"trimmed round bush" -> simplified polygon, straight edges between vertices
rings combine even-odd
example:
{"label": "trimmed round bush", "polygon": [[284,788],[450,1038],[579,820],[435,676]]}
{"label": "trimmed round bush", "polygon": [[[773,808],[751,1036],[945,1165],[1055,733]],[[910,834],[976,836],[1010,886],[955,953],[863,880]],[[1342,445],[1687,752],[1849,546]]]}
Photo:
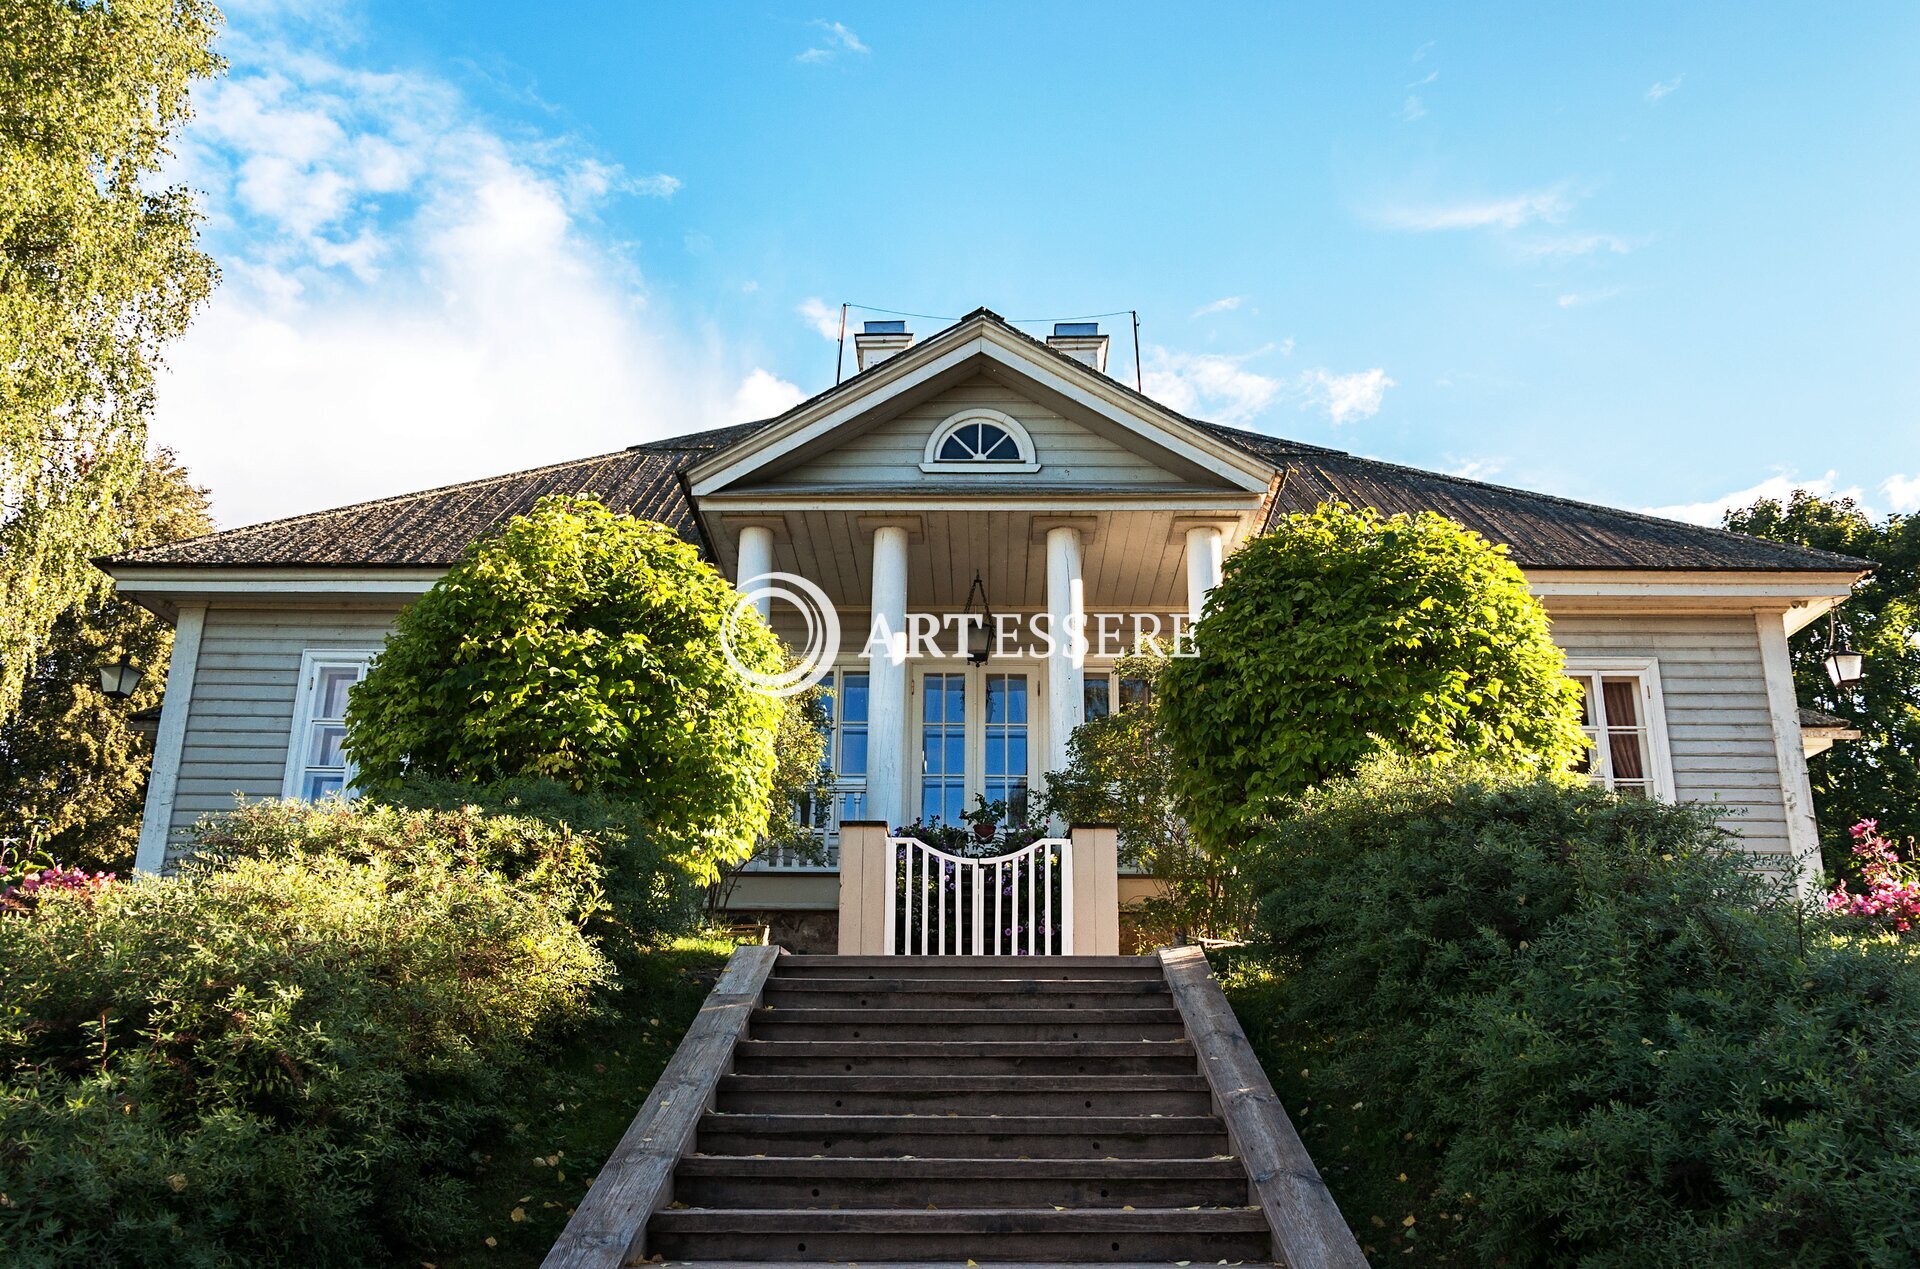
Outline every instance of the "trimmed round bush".
{"label": "trimmed round bush", "polygon": [[1175,792],[1203,847],[1218,852],[1231,847],[1281,801],[1326,779],[1345,774],[1375,753],[1482,756],[1536,771],[1564,767],[1585,750],[1578,724],[1578,688],[1563,675],[1563,656],[1549,637],[1547,616],[1505,551],[1437,513],[1388,517],[1333,504],[1286,520],[1230,557],[1195,632],[1196,656],[1173,658],[1161,680],[1161,724],[1175,755]]}
{"label": "trimmed round bush", "polygon": [[346,724],[360,787],[379,795],[419,778],[486,786],[518,777],[545,777],[582,792],[630,804],[668,847],[670,856],[699,880],[712,880],[724,864],[747,857],[768,820],[781,703],[746,684],[722,650],[724,629],[741,664],[757,673],[776,673],[785,663],[775,636],[755,612],[730,622],[739,595],[695,550],[663,525],[615,514],[591,499],[553,497],[473,546],[422,599],[403,611],[367,677],[350,695]]}

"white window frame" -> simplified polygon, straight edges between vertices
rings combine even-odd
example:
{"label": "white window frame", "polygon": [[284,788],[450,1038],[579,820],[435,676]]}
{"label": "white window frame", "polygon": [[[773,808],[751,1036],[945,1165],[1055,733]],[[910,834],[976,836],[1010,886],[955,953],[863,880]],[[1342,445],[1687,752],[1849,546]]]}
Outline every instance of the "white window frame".
{"label": "white window frame", "polygon": [[924,680],[928,674],[960,674],[966,679],[967,708],[964,726],[964,759],[963,810],[974,810],[976,797],[985,797],[986,676],[995,673],[1018,673],[1028,677],[1027,749],[1028,753],[1027,794],[1031,808],[1044,774],[1042,750],[1046,734],[1046,664],[1043,658],[1021,655],[994,658],[985,665],[975,665],[963,660],[922,660],[912,663],[909,693],[908,757],[905,767],[910,786],[909,817],[917,820],[925,807],[922,764],[924,725]]}
{"label": "white window frame", "polygon": [[[324,668],[353,667],[361,670],[363,679],[367,667],[378,654],[376,649],[303,649],[293,716],[283,776],[282,798],[303,800],[304,784],[309,768],[305,758],[310,751],[311,729],[317,720],[315,710],[318,702],[317,681],[319,671]],[[341,797],[351,799],[353,794],[354,765],[343,756],[343,779]]]}
{"label": "white window frame", "polygon": [[[1002,412],[985,408],[968,408],[949,416],[933,430],[926,445],[919,470],[929,473],[995,474],[1026,474],[1041,470],[1031,436],[1017,420]],[[989,424],[1003,429],[1014,441],[1020,452],[1017,461],[967,461],[941,460],[938,456],[946,440],[962,427],[975,423]]]}
{"label": "white window frame", "polygon": [[[1677,800],[1658,658],[1650,657],[1567,657],[1563,670],[1568,676],[1635,677],[1640,683],[1639,701],[1645,717],[1649,765],[1649,793],[1657,800],[1670,803]],[[1592,760],[1597,769],[1605,767],[1610,760],[1605,752],[1596,752]],[[1589,701],[1591,716],[1604,716],[1604,704]]]}
{"label": "white window frame", "polygon": [[[1121,710],[1121,682],[1123,678],[1136,678],[1141,676],[1122,675],[1115,660],[1089,660],[1083,669],[1083,684],[1102,679],[1108,686],[1109,716]],[[1083,711],[1082,722],[1092,721]],[[1084,705],[1084,689],[1082,699]]]}

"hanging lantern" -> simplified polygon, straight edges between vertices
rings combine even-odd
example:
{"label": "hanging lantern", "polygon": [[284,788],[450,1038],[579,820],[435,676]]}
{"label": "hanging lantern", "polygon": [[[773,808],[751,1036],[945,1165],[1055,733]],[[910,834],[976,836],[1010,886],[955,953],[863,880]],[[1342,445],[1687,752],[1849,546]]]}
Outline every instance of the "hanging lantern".
{"label": "hanging lantern", "polygon": [[1830,650],[1823,662],[1830,680],[1837,689],[1849,689],[1858,683],[1863,675],[1863,655],[1848,648],[1838,641],[1834,617],[1830,609],[1828,644]]}
{"label": "hanging lantern", "polygon": [[133,666],[128,656],[124,652],[115,663],[101,667],[99,672],[102,692],[109,699],[120,701],[130,698],[137,689],[142,678],[142,672]]}
{"label": "hanging lantern", "polygon": [[965,614],[969,619],[966,625],[968,661],[974,665],[985,665],[990,658],[993,639],[994,616],[988,606],[985,588],[980,574],[976,571],[968,596]]}

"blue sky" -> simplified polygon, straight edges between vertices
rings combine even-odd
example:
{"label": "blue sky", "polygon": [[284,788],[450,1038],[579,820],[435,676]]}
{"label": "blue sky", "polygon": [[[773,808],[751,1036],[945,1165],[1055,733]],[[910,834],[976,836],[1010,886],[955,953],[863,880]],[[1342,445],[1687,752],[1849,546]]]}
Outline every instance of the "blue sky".
{"label": "blue sky", "polygon": [[[533,5],[448,0],[361,7],[250,1],[229,8],[229,77],[205,91],[177,167],[206,197],[208,241],[226,281],[162,383],[157,431],[213,489],[221,521],[238,524],[568,458],[775,411],[830,382],[841,301],[952,317],[983,303],[1012,318],[1139,310],[1147,390],[1185,411],[1320,444],[1575,497],[1714,520],[1721,504],[1798,485],[1854,493],[1876,510],[1920,510],[1920,162],[1920,9],[1910,5],[1502,7],[1253,6]],[[1130,337],[1121,318],[1112,369],[1132,375]]]}

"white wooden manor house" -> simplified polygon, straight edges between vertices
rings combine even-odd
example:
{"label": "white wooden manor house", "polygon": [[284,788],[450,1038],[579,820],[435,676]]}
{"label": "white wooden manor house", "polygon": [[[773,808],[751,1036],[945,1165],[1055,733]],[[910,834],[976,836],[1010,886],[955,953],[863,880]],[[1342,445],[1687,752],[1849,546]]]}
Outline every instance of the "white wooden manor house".
{"label": "white wooden manor house", "polygon": [[[954,656],[865,657],[862,647],[874,615],[900,630],[909,613],[1086,616],[1090,633],[1146,613],[1186,619],[1219,578],[1223,558],[1276,517],[1336,498],[1388,512],[1434,509],[1507,546],[1548,610],[1571,673],[1586,685],[1595,779],[1622,790],[1721,804],[1759,863],[1818,862],[1805,761],[1836,733],[1802,728],[1786,639],[1846,597],[1863,567],[1853,559],[1419,470],[1187,418],[1106,375],[1107,337],[1089,325],[1062,325],[1043,343],[983,309],[920,341],[899,322],[870,324],[856,338],[858,374],[773,419],[638,445],[614,454],[212,534],[107,561],[120,589],[178,626],[140,845],[140,867],[162,868],[192,822],[243,797],[325,797],[351,786],[340,721],[347,692],[377,651],[397,609],[426,590],[472,541],[550,493],[593,493],[614,508],[670,524],[737,581],[777,570],[811,580],[836,606],[845,636],[828,681],[835,703],[833,762],[844,787],[832,818],[892,823],[954,817],[977,797],[1016,800],[1061,761],[1072,728],[1126,698],[1109,658],[1007,649],[978,665]],[[774,860],[734,890],[734,907],[758,913],[834,912],[838,870]]]}

